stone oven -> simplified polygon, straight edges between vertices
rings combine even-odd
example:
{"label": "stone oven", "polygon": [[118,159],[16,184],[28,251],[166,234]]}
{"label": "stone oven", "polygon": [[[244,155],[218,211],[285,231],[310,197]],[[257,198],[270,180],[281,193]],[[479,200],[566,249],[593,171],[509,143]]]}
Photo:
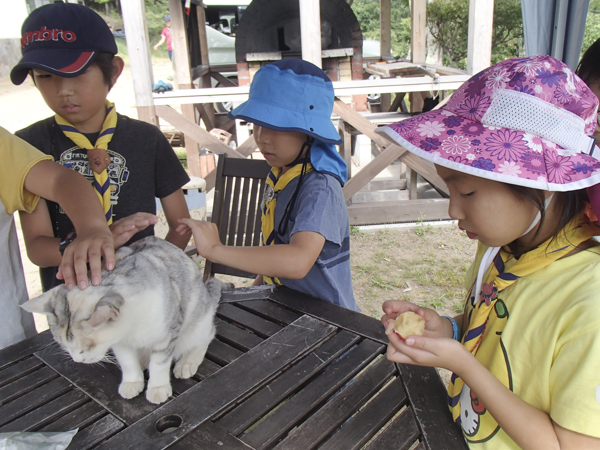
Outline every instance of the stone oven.
{"label": "stone oven", "polygon": [[[237,29],[235,46],[239,86],[249,84],[255,72],[262,66],[270,62],[284,58],[301,58],[301,41],[299,0],[254,0],[247,8]],[[363,78],[362,35],[359,24],[351,8],[345,0],[320,0],[321,16],[322,68],[333,81],[349,81]],[[366,95],[357,95],[352,97],[352,107],[356,110],[367,110]]]}

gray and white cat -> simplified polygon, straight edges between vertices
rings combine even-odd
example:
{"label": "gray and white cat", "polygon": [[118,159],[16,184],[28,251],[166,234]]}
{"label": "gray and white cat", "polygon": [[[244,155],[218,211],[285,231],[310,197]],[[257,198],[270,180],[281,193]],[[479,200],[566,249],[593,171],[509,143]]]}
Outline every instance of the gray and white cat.
{"label": "gray and white cat", "polygon": [[81,292],[77,287],[69,292],[63,284],[21,305],[27,311],[46,314],[53,337],[71,356],[75,362],[90,364],[103,361],[111,348],[122,370],[122,379],[118,394],[127,399],[137,396],[144,388],[143,370],[148,367],[149,377],[146,399],[155,404],[164,402],[172,393],[170,382],[170,369],[172,361],[176,361],[173,372],[176,378],[189,378],[195,374],[215,333],[214,318],[222,290],[233,286],[212,278],[204,285],[199,267],[181,250],[169,242],[153,237],[147,237],[117,251],[115,268],[110,272],[103,270],[101,286],[91,286]]}

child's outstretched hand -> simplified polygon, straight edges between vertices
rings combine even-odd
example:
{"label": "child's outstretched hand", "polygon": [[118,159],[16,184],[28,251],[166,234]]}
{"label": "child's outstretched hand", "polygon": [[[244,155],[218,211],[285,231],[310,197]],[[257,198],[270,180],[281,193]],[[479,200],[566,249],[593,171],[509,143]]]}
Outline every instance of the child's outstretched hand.
{"label": "child's outstretched hand", "polygon": [[[386,333],[390,342],[387,351],[387,359],[393,362],[400,363],[436,367],[441,367],[457,372],[456,368],[461,366],[461,357],[465,353],[470,354],[461,343],[452,339],[452,333],[449,321],[430,308],[421,308],[409,302],[399,301],[386,301],[382,307],[385,314],[380,318],[386,329]],[[394,328],[396,316],[410,310],[421,316],[425,321],[425,328],[423,336],[410,336],[405,339],[395,332]]]}
{"label": "child's outstretched hand", "polygon": [[214,223],[187,218],[178,219],[180,224],[176,229],[177,232],[182,235],[192,233],[194,237],[194,240],[198,253],[202,256],[210,259],[209,255],[215,247],[222,245],[219,236],[218,228]]}
{"label": "child's outstretched hand", "polygon": [[149,213],[139,212],[120,219],[112,223],[110,227],[115,243],[115,248],[119,248],[128,242],[135,234],[151,225],[156,224],[158,218],[154,215]]}

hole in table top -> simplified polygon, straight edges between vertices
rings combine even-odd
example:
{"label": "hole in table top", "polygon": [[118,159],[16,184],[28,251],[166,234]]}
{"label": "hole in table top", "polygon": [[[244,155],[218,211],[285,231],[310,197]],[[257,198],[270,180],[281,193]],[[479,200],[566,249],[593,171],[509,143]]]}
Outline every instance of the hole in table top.
{"label": "hole in table top", "polygon": [[181,417],[177,415],[169,415],[161,418],[156,422],[156,429],[161,433],[170,433],[175,431],[179,427],[180,427],[183,421]]}

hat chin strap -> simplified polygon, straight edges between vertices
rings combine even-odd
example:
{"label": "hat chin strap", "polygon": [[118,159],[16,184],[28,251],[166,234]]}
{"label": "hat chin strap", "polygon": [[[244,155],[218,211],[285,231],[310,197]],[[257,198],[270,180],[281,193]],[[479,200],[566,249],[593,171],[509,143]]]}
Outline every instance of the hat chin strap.
{"label": "hat chin strap", "polygon": [[[484,275],[494,260],[501,247],[489,247],[483,255],[478,271],[476,282],[474,300],[473,304],[476,305],[479,300],[479,294],[481,291],[481,287]],[[538,211],[531,224],[521,235],[521,237],[527,234],[538,224],[541,219],[541,212]],[[544,211],[547,209],[553,197],[554,193],[544,200]]]}
{"label": "hat chin strap", "polygon": [[310,147],[314,141],[314,138],[310,137],[307,137],[307,139],[303,144],[297,156],[290,164],[284,165],[284,167],[290,168],[296,165],[301,158],[304,152],[306,147]]}

